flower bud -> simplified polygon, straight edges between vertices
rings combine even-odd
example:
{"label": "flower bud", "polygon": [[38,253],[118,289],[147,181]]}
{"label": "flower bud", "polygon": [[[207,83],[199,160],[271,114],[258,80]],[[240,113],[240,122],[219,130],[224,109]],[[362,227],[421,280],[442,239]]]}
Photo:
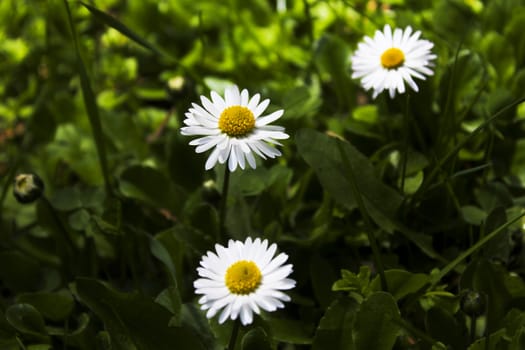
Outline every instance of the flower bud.
{"label": "flower bud", "polygon": [[20,174],[15,177],[14,184],[14,188],[13,193],[18,202],[25,204],[31,203],[38,199],[42,194],[44,190],[44,183],[38,175],[34,174]]}
{"label": "flower bud", "polygon": [[473,317],[477,317],[485,313],[486,309],[486,297],[485,293],[476,291],[468,290],[463,295],[460,303],[462,311],[469,316]]}

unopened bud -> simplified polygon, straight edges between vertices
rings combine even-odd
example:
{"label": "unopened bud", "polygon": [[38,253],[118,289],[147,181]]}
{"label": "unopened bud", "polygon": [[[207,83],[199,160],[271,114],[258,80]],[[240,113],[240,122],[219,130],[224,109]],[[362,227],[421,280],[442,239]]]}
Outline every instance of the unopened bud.
{"label": "unopened bud", "polygon": [[486,309],[486,297],[484,293],[470,290],[466,291],[462,298],[460,303],[462,311],[466,314],[472,317],[477,317],[485,313]]}
{"label": "unopened bud", "polygon": [[42,194],[44,190],[44,183],[38,175],[34,174],[20,174],[15,177],[14,184],[14,188],[13,193],[18,202],[25,204],[31,203],[38,199]]}

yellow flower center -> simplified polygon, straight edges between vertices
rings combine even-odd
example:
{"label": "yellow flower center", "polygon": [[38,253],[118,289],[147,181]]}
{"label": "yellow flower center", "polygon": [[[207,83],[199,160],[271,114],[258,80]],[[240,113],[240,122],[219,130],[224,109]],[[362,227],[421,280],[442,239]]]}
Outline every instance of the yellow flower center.
{"label": "yellow flower center", "polygon": [[241,137],[245,136],[252,131],[255,126],[255,118],[252,112],[246,107],[236,105],[238,106],[231,106],[225,109],[221,114],[219,120],[219,129],[224,133],[232,137]]}
{"label": "yellow flower center", "polygon": [[381,56],[381,63],[384,68],[389,69],[394,69],[400,66],[404,63],[405,57],[403,51],[397,48],[390,48],[383,52]]}
{"label": "yellow flower center", "polygon": [[262,279],[262,275],[258,267],[253,261],[241,260],[231,265],[226,272],[225,279],[226,285],[231,293],[241,295],[246,295],[255,291],[259,286]]}

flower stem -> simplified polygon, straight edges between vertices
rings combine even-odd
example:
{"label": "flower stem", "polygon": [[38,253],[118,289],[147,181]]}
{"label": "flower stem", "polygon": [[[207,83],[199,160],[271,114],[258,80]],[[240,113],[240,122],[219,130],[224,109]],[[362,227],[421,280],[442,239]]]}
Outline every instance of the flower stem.
{"label": "flower stem", "polygon": [[476,329],[477,317],[475,316],[471,316],[470,319],[470,340],[473,344],[476,338]]}
{"label": "flower stem", "polygon": [[238,334],[240,328],[240,324],[239,320],[236,320],[234,323],[230,339],[227,350],[234,350],[235,348],[236,343]]}
{"label": "flower stem", "polygon": [[410,128],[409,117],[408,113],[409,113],[409,95],[408,93],[406,99],[405,110],[403,116],[404,125],[403,130],[403,147],[401,157],[401,179],[400,190],[403,195],[405,191],[405,182],[406,174],[408,159],[408,151]]}
{"label": "flower stem", "polygon": [[220,210],[219,225],[220,225],[219,230],[219,237],[218,241],[226,240],[225,233],[225,227],[226,211],[228,191],[229,188],[230,172],[227,164],[226,163],[223,179],[223,184],[221,196]]}

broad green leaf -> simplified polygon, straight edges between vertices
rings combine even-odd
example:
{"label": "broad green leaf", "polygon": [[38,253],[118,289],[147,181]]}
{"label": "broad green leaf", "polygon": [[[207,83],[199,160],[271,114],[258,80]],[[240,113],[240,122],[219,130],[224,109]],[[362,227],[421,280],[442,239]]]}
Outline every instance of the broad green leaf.
{"label": "broad green leaf", "polygon": [[362,105],[364,106],[359,106],[354,109],[352,113],[353,118],[359,121],[360,121],[371,124],[375,124],[378,118],[378,107],[375,105]]}
{"label": "broad green leaf", "polygon": [[322,307],[325,308],[331,304],[336,295],[332,290],[331,286],[337,278],[331,265],[327,261],[317,254],[313,254],[310,259],[310,278],[314,294]]}
{"label": "broad green leaf", "polygon": [[90,224],[91,218],[91,214],[85,209],[82,209],[75,211],[68,216],[68,222],[71,228],[78,231],[82,231],[86,229]]}
{"label": "broad green leaf", "polygon": [[215,337],[211,330],[208,319],[206,318],[204,313],[193,303],[186,303],[182,305],[181,312],[181,323],[187,326],[197,333],[201,340],[207,350],[215,349],[219,350],[220,348],[216,341]]}
{"label": "broad green leaf", "polygon": [[430,336],[436,340],[452,346],[455,349],[464,349],[466,344],[465,343],[467,331],[464,325],[458,323],[455,317],[445,309],[436,307],[427,311],[425,318],[425,324]]}
{"label": "broad green leaf", "polygon": [[30,345],[25,349],[30,350],[52,350],[52,346],[48,344],[37,344],[35,345]]}
{"label": "broad green leaf", "polygon": [[394,320],[400,317],[396,302],[390,294],[383,292],[377,292],[370,295],[361,305],[355,317],[355,322],[353,328],[353,337],[355,341],[355,350],[362,350],[371,349],[380,350],[391,350],[400,331],[400,326]]}
{"label": "broad green leaf", "polygon": [[180,325],[180,315],[182,303],[177,281],[177,271],[174,263],[168,251],[161,241],[160,241],[155,238],[150,238],[150,249],[153,255],[163,263],[168,273],[171,286],[166,289],[157,297],[156,301],[162,305],[166,306],[174,315],[170,322],[170,326],[173,325],[177,326]]}
{"label": "broad green leaf", "polygon": [[508,344],[505,338],[506,334],[505,329],[501,329],[491,334],[488,338],[490,340],[488,345],[487,343],[487,336],[477,340],[469,346],[467,350],[494,350],[505,349]]}
{"label": "broad green leaf", "polygon": [[[498,259],[503,262],[508,263],[512,248],[512,230],[507,230],[491,240],[486,246],[483,251],[483,256],[489,259]],[[507,220],[506,210],[502,207],[497,207],[492,209],[487,218],[483,226],[484,232],[489,232],[505,223]]]}
{"label": "broad green leaf", "polygon": [[311,87],[305,86],[300,86],[290,90],[283,96],[283,108],[285,111],[284,117],[288,119],[291,118],[300,118],[304,119],[313,117],[320,107],[322,102],[319,95],[319,89],[317,85]]}
{"label": "broad green leaf", "polygon": [[7,250],[0,252],[0,279],[4,285],[16,292],[32,291],[36,290],[43,285],[44,282],[41,268],[35,260],[19,252]]}
{"label": "broad green leaf", "polygon": [[311,344],[312,340],[313,326],[311,327],[303,321],[281,318],[271,317],[266,320],[270,325],[271,328],[272,338],[278,341],[293,344]]}
{"label": "broad green leaf", "polygon": [[[420,273],[413,273],[403,270],[387,270],[385,273],[385,277],[387,281],[388,289],[389,293],[391,293],[395,300],[398,301],[408,295],[420,291],[425,285],[430,283],[430,279],[428,275]],[[379,276],[376,276],[372,282],[370,287],[372,290],[379,291],[381,287]]]}
{"label": "broad green leaf", "polygon": [[57,292],[37,292],[20,294],[17,298],[17,303],[22,303],[29,304],[36,308],[44,317],[53,321],[58,321],[66,319],[71,313],[74,307],[74,301],[72,295],[66,290],[62,290]]}
{"label": "broad green leaf", "polygon": [[324,189],[330,193],[334,199],[350,210],[357,207],[350,181],[350,177],[341,157],[337,143],[342,145],[347,159],[355,175],[357,185],[369,215],[378,225],[388,232],[392,232],[396,227],[393,222],[402,200],[401,196],[391,188],[386,185],[377,177],[375,169],[369,160],[349,143],[338,140],[313,130],[303,129],[296,134],[296,140],[299,152],[305,160],[315,171]]}
{"label": "broad green leaf", "polygon": [[13,338],[6,338],[2,337],[1,339],[0,337],[0,348],[4,350],[20,350],[19,342],[18,342],[16,338],[12,337]]}
{"label": "broad green leaf", "polygon": [[317,350],[333,349],[334,350],[354,350],[359,349],[354,346],[354,339],[352,335],[352,331],[358,305],[353,299],[345,298],[336,299],[326,311],[324,315],[321,319],[313,340],[312,349]]}
{"label": "broad green leaf", "polygon": [[328,75],[333,83],[333,92],[337,97],[337,101],[340,107],[348,107],[352,105],[351,102],[350,93],[355,89],[350,77],[347,67],[347,61],[349,54],[349,49],[347,43],[340,38],[331,34],[327,33],[318,40],[315,50],[314,60],[320,71],[323,75]]}
{"label": "broad green leaf", "polygon": [[241,350],[271,350],[272,348],[271,344],[265,331],[260,327],[252,329],[245,334],[242,339],[241,346]]}
{"label": "broad green leaf", "polygon": [[128,168],[120,175],[119,189],[125,196],[143,201],[152,206],[161,209],[167,209],[177,214],[181,210],[182,202],[182,194],[163,173],[158,170],[151,167],[135,165]]}
{"label": "broad green leaf", "polygon": [[27,334],[36,335],[46,335],[47,333],[44,320],[42,316],[35,307],[29,304],[21,303],[19,304],[14,304],[7,308],[5,316],[8,322],[15,328],[20,332]]}
{"label": "broad green leaf", "polygon": [[468,206],[463,206],[461,209],[461,213],[465,221],[470,224],[479,226],[486,219],[487,215],[487,213],[478,207],[470,205],[466,205]]}
{"label": "broad green leaf", "polygon": [[192,333],[188,327],[168,327],[171,315],[166,309],[152,300],[138,293],[122,293],[95,279],[79,278],[74,285],[74,294],[102,320],[111,338],[111,342],[115,349],[146,349],[171,350],[176,348],[199,349],[205,349],[196,335]]}

